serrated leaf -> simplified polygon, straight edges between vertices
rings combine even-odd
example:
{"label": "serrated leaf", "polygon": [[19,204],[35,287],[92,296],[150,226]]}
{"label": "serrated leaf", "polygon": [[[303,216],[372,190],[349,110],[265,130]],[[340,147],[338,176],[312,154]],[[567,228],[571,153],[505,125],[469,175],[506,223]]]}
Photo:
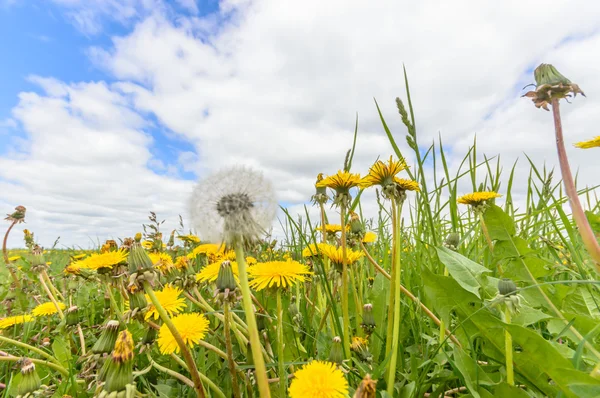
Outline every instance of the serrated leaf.
{"label": "serrated leaf", "polygon": [[67,344],[60,336],[54,339],[52,345],[52,349],[54,356],[59,362],[61,365],[67,369],[69,369],[69,365],[72,357],[69,348]]}
{"label": "serrated leaf", "polygon": [[465,257],[458,253],[444,247],[436,248],[440,260],[446,267],[450,275],[466,290],[481,298],[479,290],[480,290],[481,285],[479,281],[484,273],[491,273],[491,271],[483,266]]}

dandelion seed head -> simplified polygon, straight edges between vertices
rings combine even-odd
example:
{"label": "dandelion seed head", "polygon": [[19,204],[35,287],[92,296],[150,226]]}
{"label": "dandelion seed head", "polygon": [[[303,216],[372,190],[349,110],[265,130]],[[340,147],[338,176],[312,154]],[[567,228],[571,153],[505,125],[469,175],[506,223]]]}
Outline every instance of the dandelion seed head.
{"label": "dandelion seed head", "polygon": [[204,240],[231,245],[237,240],[244,242],[254,240],[261,236],[271,225],[277,211],[277,203],[272,185],[261,173],[242,166],[237,166],[219,171],[199,181],[192,193],[189,203],[192,223]]}

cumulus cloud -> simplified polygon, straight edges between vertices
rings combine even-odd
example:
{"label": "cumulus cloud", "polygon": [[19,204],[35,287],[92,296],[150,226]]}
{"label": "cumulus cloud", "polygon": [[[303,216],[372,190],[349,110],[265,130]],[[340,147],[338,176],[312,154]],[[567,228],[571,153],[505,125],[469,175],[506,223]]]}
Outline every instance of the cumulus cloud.
{"label": "cumulus cloud", "polygon": [[[227,1],[220,3],[219,12],[205,17],[174,15],[156,2],[118,2],[126,8],[117,10],[112,2],[90,3],[85,7],[75,0],[57,0],[75,12],[93,11],[89,24],[92,30],[110,13],[137,20],[131,33],[113,38],[112,47],[89,49],[88,54],[116,82],[110,85],[100,82],[67,84],[49,79],[33,78],[46,92],[42,94],[23,93],[13,115],[26,131],[28,151],[0,159],[3,173],[10,169],[11,196],[3,201],[11,206],[34,191],[40,198],[35,207],[49,220],[57,206],[78,215],[51,225],[77,241],[83,233],[112,234],[133,230],[146,210],[161,208],[165,218],[184,212],[182,196],[191,189],[190,182],[181,180],[175,172],[156,174],[162,164],[151,156],[152,138],[147,132],[148,114],[164,129],[193,145],[195,152],[185,151],[173,161],[183,171],[201,176],[227,165],[242,163],[261,169],[275,182],[281,202],[302,213],[302,204],[312,195],[315,176],[318,172],[332,173],[339,169],[351,145],[357,112],[359,127],[354,169],[363,173],[378,156],[388,157],[392,150],[382,128],[372,99],[376,97],[403,153],[410,153],[403,139],[406,132],[395,108],[394,97],[405,98],[403,64],[407,67],[420,144],[425,149],[441,134],[454,172],[477,133],[478,151],[491,157],[500,154],[506,172],[519,157],[517,191],[529,173],[524,152],[541,165],[556,166],[550,114],[536,109],[528,100],[520,98],[522,86],[533,81],[532,69],[542,61],[554,64],[588,93],[588,99],[576,99],[572,105],[562,105],[568,143],[595,136],[600,117],[597,111],[600,85],[595,75],[598,58],[600,6],[589,1],[557,1],[550,6],[544,1],[488,3],[423,1],[418,3],[382,2],[366,6],[361,2],[335,1],[329,2]],[[571,161],[580,170],[580,185],[594,184],[593,153],[578,151]],[[103,230],[87,224],[87,230],[76,232],[80,214],[103,214]],[[129,218],[119,218],[106,208],[121,203]],[[30,180],[40,170],[54,177]],[[124,180],[127,169],[134,187],[114,180]]]}

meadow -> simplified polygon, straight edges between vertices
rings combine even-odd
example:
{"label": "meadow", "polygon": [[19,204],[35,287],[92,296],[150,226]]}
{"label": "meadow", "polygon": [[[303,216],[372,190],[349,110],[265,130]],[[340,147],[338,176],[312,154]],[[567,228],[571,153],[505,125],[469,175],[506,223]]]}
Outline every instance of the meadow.
{"label": "meadow", "polygon": [[[536,88],[524,95],[539,108],[550,109],[553,120],[560,163],[560,173],[530,163],[527,186],[515,186],[515,167],[479,154],[474,143],[456,171],[449,168],[441,139],[427,147],[419,142],[407,79],[405,101],[395,101],[406,132],[390,132],[383,113],[375,105],[391,147],[368,171],[353,169],[354,145],[340,164],[340,170],[325,170],[315,177],[315,190],[303,216],[289,213],[281,221],[286,235],[278,241],[265,236],[277,211],[272,185],[263,175],[245,167],[226,168],[201,180],[190,198],[191,226],[181,221],[177,230],[163,231],[160,216],[152,212],[138,234],[104,242],[97,250],[71,250],[39,247],[34,231],[24,230],[23,248],[7,249],[5,237],[0,270],[0,391],[1,397],[333,397],[600,397],[600,294],[596,280],[600,265],[600,205],[594,187],[576,190],[564,148],[558,101],[583,92],[551,66],[542,64],[535,72]],[[378,211],[375,217],[364,217],[362,193],[375,190]],[[6,217],[7,233],[27,219],[25,202]],[[527,192],[524,207],[513,204],[514,191]],[[600,145],[600,137],[576,146],[589,150]],[[403,138],[414,153],[401,153],[396,142]],[[316,206],[321,216],[311,219],[308,206]],[[433,179],[426,178],[427,167],[433,167]]]}

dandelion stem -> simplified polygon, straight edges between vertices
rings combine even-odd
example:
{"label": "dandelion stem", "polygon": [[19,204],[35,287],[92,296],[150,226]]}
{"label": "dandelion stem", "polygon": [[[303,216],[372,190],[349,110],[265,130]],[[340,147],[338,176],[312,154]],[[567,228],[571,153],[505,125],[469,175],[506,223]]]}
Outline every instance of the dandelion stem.
{"label": "dandelion stem", "polygon": [[60,362],[56,358],[42,350],[28,344],[0,335],[0,342],[4,342],[29,350],[38,354],[42,356],[55,364],[60,365]]}
{"label": "dandelion stem", "polygon": [[81,354],[82,356],[86,355],[86,347],[85,340],[82,329],[80,324],[77,324],[77,330],[80,342],[81,350]]}
{"label": "dandelion stem", "polygon": [[38,274],[38,278],[41,284],[49,298],[54,305],[61,319],[64,319],[64,315],[56,299],[52,293],[48,286],[44,280],[42,274]]}
{"label": "dandelion stem", "polygon": [[277,289],[276,295],[277,301],[277,318],[278,352],[278,365],[280,396],[285,398],[286,392],[287,377],[285,377],[284,352],[284,345],[283,322],[283,309],[281,295],[281,289]]}
{"label": "dandelion stem", "polygon": [[[387,383],[387,393],[393,396],[397,363],[400,325],[401,319],[401,305],[400,288],[395,288],[394,307],[392,347],[392,352]],[[392,199],[392,204],[393,210],[396,214],[395,221],[395,229],[394,252],[396,272],[395,275],[395,279],[392,284],[398,287],[401,285],[401,260],[400,256],[401,252],[401,213],[403,201],[402,199],[397,200]]]}
{"label": "dandelion stem", "polygon": [[566,193],[569,200],[575,222],[583,242],[585,246],[595,263],[596,271],[600,274],[600,246],[585,215],[576,190],[569,163],[564,144],[562,125],[559,106],[559,99],[553,98],[551,103],[555,128],[556,143],[562,177],[564,184]]}
{"label": "dandelion stem", "polygon": [[397,270],[396,261],[396,255],[395,255],[397,235],[396,226],[396,219],[397,215],[395,210],[394,199],[392,198],[392,251],[391,272],[390,285],[387,320],[386,337],[386,353],[390,352],[392,344],[393,327],[394,303],[395,293],[396,287],[394,283]]}
{"label": "dandelion stem", "polygon": [[[55,364],[51,362],[39,359],[29,358],[31,361],[37,365],[43,365],[48,367],[57,371],[66,377],[69,376],[69,371],[63,367],[59,365]],[[0,362],[14,362],[18,361],[22,359],[22,357],[10,356],[6,356],[0,355]]]}
{"label": "dandelion stem", "polygon": [[[514,386],[514,377],[513,360],[513,356],[512,337],[509,331],[505,329],[505,354],[506,362],[507,382],[509,385]],[[510,311],[508,307],[504,309],[505,321],[506,325],[511,323],[511,315]]]}
{"label": "dandelion stem", "polygon": [[255,372],[261,398],[270,398],[271,395],[268,383],[266,369],[261,349],[262,345],[259,338],[256,320],[252,307],[252,302],[247,273],[245,257],[241,242],[237,241],[234,245],[238,266],[243,305],[246,317],[246,324],[247,322],[252,355],[255,367]]}
{"label": "dandelion stem", "polygon": [[481,226],[482,230],[482,232],[485,238],[490,251],[493,251],[493,245],[486,225],[483,217],[483,213],[481,211],[477,211]]}
{"label": "dandelion stem", "polygon": [[111,307],[115,313],[120,323],[123,325],[126,323],[114,297],[112,290],[109,283],[104,281],[105,289],[109,297]]}
{"label": "dandelion stem", "polygon": [[349,294],[348,277],[347,252],[346,249],[346,208],[344,204],[340,205],[341,225],[341,236],[342,258],[342,290],[341,297],[343,321],[343,334],[344,350],[346,359],[350,359],[351,355],[350,348],[350,331],[349,308],[348,298]]}
{"label": "dandelion stem", "polygon": [[7,230],[4,237],[2,250],[5,264],[11,275],[16,287],[20,289],[21,288],[21,284],[8,258],[7,248],[6,247],[7,243],[7,239],[12,229],[17,222],[17,220],[14,220],[11,224]]}
{"label": "dandelion stem", "polygon": [[233,394],[234,398],[241,398],[236,371],[236,365],[233,357],[232,340],[231,342],[230,323],[232,322],[230,313],[229,308],[230,305],[228,301],[225,301],[223,305],[224,315],[224,327],[226,351],[227,351],[226,358],[228,362],[229,371],[232,378],[232,384]]}
{"label": "dandelion stem", "polygon": [[46,281],[48,285],[53,293],[57,297],[61,300],[64,300],[64,297],[53,284],[46,270],[42,270],[42,275]]}
{"label": "dandelion stem", "polygon": [[193,380],[193,387],[196,393],[199,398],[204,398],[205,396],[204,390],[198,369],[192,356],[191,352],[183,340],[179,332],[156,296],[152,288],[148,282],[144,280],[143,285],[144,289],[150,300],[156,309],[159,315],[170,331],[178,345],[181,351]]}

